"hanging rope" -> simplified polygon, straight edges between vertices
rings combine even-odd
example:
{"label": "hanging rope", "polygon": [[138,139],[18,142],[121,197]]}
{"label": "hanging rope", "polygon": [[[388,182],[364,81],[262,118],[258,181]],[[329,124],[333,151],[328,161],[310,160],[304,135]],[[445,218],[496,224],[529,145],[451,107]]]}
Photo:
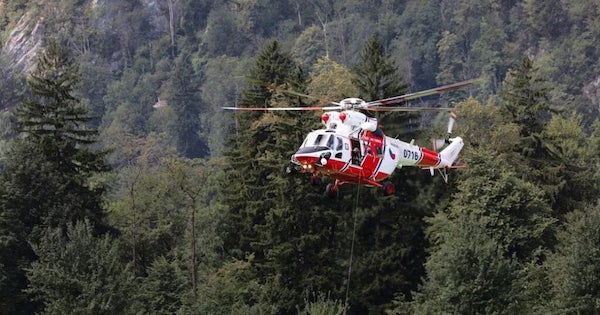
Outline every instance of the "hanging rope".
{"label": "hanging rope", "polygon": [[351,246],[347,278],[346,293],[345,297],[344,310],[344,315],[345,315],[348,309],[349,292],[351,275],[353,262],[353,254],[354,250],[355,238],[357,222],[357,213],[359,197],[360,187],[361,185],[359,176],[359,181],[357,187],[355,202],[355,207],[353,213],[353,221],[354,219],[353,228]]}

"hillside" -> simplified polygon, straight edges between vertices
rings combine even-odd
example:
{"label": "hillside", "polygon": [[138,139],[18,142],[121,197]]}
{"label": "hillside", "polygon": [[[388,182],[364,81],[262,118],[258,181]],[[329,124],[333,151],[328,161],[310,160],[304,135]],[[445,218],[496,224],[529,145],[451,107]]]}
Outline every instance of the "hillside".
{"label": "hillside", "polygon": [[[600,4],[592,0],[570,2],[555,0],[502,1],[368,0],[236,0],[62,0],[56,1],[0,0],[0,167],[0,313],[185,314],[339,314],[345,309],[349,314],[532,313],[598,313],[599,292],[600,161]],[[319,116],[311,113],[228,113],[221,106],[304,106],[317,101],[281,91],[288,89],[323,99],[338,100],[345,97],[384,98],[478,77],[478,84],[467,89],[414,101],[418,105],[456,107],[459,119],[454,132],[466,140],[461,160],[469,168],[451,173],[449,184],[416,167],[397,169],[391,179],[398,191],[388,197],[369,187],[346,185],[337,199],[323,196],[323,187],[311,187],[310,176],[287,176],[282,170],[309,131],[320,127]],[[379,116],[386,134],[423,144],[445,132],[446,115],[409,116],[393,113]]]}

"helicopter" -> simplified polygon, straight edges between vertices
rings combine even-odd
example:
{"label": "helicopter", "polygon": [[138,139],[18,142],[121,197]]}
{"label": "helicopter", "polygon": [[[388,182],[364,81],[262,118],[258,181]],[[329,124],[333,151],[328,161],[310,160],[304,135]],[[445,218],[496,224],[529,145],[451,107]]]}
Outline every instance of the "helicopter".
{"label": "helicopter", "polygon": [[[394,185],[388,179],[395,170],[407,166],[414,166],[430,171],[432,177],[438,171],[446,183],[448,182],[447,170],[465,167],[457,162],[464,143],[462,137],[452,137],[452,131],[456,116],[452,108],[390,106],[426,96],[463,88],[473,84],[476,80],[468,80],[421,91],[368,102],[358,98],[345,98],[338,102],[329,102],[324,106],[292,107],[221,107],[226,110],[245,111],[324,111],[320,118],[324,128],[310,131],[299,148],[291,157],[285,169],[287,173],[311,173],[311,185],[320,186],[322,182],[320,176],[330,177],[335,181],[326,185],[325,194],[330,197],[339,196],[339,187],[344,184],[364,185],[378,188],[386,195],[393,195],[395,191]],[[435,139],[432,150],[414,144],[414,139],[407,142],[385,135],[377,119],[363,112],[389,112],[392,111],[412,112],[431,111],[445,111],[450,112],[446,139]],[[435,147],[445,147],[438,152]]]}

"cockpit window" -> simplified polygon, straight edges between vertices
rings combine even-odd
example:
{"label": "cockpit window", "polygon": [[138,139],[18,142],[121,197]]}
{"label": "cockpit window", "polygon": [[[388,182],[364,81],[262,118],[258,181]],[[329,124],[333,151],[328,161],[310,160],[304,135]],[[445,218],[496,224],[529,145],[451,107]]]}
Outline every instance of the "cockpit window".
{"label": "cockpit window", "polygon": [[332,148],[334,147],[334,137],[333,135],[329,135],[329,137],[326,144],[327,147]]}
{"label": "cockpit window", "polygon": [[316,138],[313,144],[315,145],[319,145],[323,137],[322,133],[321,135],[320,133]]}
{"label": "cockpit window", "polygon": [[342,140],[334,135],[329,133],[320,133],[314,132],[316,133],[310,133],[305,139],[302,147],[308,147],[313,146],[326,147],[330,149],[338,148],[336,150],[341,150],[343,145]]}

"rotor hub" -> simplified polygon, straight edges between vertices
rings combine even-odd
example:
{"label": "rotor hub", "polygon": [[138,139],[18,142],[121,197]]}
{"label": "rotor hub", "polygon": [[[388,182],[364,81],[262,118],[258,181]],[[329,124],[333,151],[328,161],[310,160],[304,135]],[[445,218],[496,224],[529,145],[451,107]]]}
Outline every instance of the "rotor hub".
{"label": "rotor hub", "polygon": [[341,101],[340,104],[343,109],[353,109],[362,108],[367,106],[367,103],[363,100],[359,98],[346,98]]}

